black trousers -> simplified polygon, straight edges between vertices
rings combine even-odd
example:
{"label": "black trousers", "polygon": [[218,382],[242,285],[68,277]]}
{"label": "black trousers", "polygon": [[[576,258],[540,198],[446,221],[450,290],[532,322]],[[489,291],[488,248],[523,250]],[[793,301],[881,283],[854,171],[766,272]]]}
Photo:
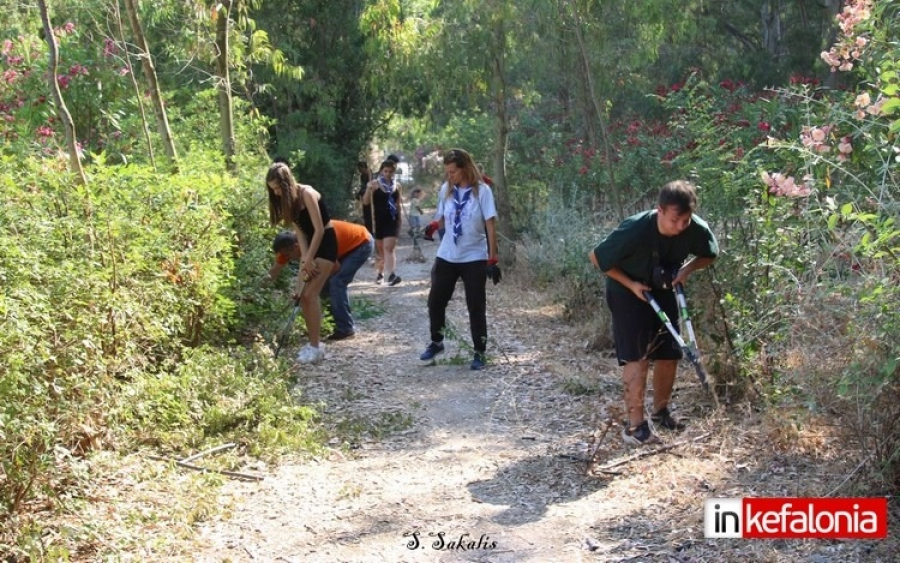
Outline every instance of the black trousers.
{"label": "black trousers", "polygon": [[443,333],[446,320],[446,308],[453,294],[457,282],[461,277],[463,281],[470,324],[471,334],[474,350],[481,353],[485,352],[487,339],[486,302],[487,262],[483,260],[463,263],[452,263],[437,257],[432,272],[431,288],[428,299],[428,304],[431,338],[433,342],[442,342],[444,337]]}

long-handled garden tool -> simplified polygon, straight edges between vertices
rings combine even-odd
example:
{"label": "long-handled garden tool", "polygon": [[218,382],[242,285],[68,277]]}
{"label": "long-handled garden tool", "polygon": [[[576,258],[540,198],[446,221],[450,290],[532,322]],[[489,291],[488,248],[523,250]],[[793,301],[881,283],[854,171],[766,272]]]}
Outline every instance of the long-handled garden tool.
{"label": "long-handled garden tool", "polygon": [[274,357],[277,358],[280,352],[288,342],[294,326],[296,318],[301,309],[300,300],[299,296],[304,290],[307,279],[301,279],[301,281],[297,295],[294,299],[294,306],[286,321],[276,335],[275,344]]}
{"label": "long-handled garden tool", "polygon": [[688,344],[675,329],[668,316],[653,297],[651,293],[647,291],[643,292],[645,298],[657,314],[664,325],[688,358],[694,366],[700,381],[705,391],[709,391],[708,379],[707,374],[700,360],[699,353],[696,347],[696,342],[693,331],[687,311],[686,300],[684,296],[683,289],[680,284],[676,288],[680,308],[681,307],[682,315],[686,320],[686,325],[692,344]]}

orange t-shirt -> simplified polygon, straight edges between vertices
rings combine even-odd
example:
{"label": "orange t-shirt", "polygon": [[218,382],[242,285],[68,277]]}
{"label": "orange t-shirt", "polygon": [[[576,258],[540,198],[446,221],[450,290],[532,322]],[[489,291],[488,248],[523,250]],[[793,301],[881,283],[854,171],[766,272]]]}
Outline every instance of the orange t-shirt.
{"label": "orange t-shirt", "polygon": [[332,224],[334,228],[337,240],[337,253],[340,259],[370,239],[370,235],[366,227],[358,224],[339,220],[332,220]]}
{"label": "orange t-shirt", "polygon": [[[366,243],[370,238],[369,232],[364,226],[353,223],[337,220],[331,220],[337,240],[337,249],[338,259],[342,258],[362,244]],[[290,255],[283,253],[277,253],[275,259],[276,263],[280,265],[286,265],[291,259]]]}

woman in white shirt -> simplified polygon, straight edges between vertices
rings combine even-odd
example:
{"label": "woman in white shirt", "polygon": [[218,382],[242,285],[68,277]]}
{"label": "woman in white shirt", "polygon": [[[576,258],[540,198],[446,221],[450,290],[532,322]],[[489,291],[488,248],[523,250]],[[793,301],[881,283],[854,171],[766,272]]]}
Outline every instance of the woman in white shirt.
{"label": "woman in white shirt", "polygon": [[471,334],[475,353],[470,366],[473,371],[484,368],[487,337],[486,308],[486,282],[490,268],[495,284],[499,279],[496,227],[497,212],[491,188],[482,181],[482,177],[471,156],[463,149],[451,149],[443,158],[447,180],[440,188],[436,218],[426,229],[426,237],[430,237],[439,228],[447,229],[438,250],[432,273],[431,287],[428,300],[431,342],[419,358],[423,361],[431,363],[445,349],[443,344],[446,309],[458,280],[463,280],[470,323]]}

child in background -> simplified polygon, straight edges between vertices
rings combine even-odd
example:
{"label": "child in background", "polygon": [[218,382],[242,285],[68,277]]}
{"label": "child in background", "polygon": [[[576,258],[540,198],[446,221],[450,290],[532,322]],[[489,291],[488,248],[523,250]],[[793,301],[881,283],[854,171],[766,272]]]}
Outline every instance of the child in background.
{"label": "child in background", "polygon": [[424,196],[424,192],[421,189],[417,188],[411,191],[408,215],[410,224],[410,228],[408,232],[411,238],[417,238],[421,232],[421,218],[423,214],[423,211],[421,207],[421,201]]}

